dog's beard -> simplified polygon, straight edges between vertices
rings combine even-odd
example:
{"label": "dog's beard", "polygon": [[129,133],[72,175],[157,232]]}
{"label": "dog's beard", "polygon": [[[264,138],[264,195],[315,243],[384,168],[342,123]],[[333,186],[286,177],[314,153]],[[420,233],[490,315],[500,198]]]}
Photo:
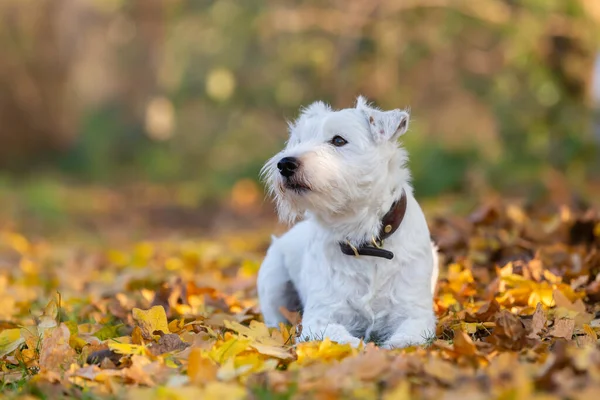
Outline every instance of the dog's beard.
{"label": "dog's beard", "polygon": [[321,217],[326,220],[344,218],[346,214],[354,212],[352,205],[358,203],[353,196],[364,198],[367,191],[360,189],[354,181],[354,187],[341,181],[329,182],[325,186],[321,180],[319,187],[307,179],[288,180],[279,176],[269,185],[270,191],[276,202],[277,213],[282,222],[293,223],[308,212]]}
{"label": "dog's beard", "polygon": [[291,179],[286,179],[279,176],[270,186],[276,202],[277,212],[280,220],[291,224],[303,215],[307,209],[307,206],[311,203],[310,199],[316,195],[309,182],[299,176]]}

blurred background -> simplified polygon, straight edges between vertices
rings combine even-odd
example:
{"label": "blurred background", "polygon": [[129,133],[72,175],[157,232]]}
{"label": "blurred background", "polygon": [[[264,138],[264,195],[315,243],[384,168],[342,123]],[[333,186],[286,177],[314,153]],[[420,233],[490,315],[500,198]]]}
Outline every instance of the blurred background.
{"label": "blurred background", "polygon": [[366,95],[383,108],[411,107],[413,125],[403,144],[409,149],[417,197],[426,204],[477,198],[493,192],[535,199],[551,195],[563,200],[594,201],[600,175],[600,0],[386,0],[322,1],[298,0],[0,0],[0,217],[3,225],[25,225],[35,232],[58,229],[64,221],[74,221],[86,231],[99,232],[138,220],[149,226],[184,226],[201,229],[240,224],[262,226],[260,221],[272,217],[271,205],[265,200],[257,174],[264,161],[281,148],[287,136],[285,120],[295,118],[299,107],[315,100],[329,101],[336,108],[352,106],[358,93]]}

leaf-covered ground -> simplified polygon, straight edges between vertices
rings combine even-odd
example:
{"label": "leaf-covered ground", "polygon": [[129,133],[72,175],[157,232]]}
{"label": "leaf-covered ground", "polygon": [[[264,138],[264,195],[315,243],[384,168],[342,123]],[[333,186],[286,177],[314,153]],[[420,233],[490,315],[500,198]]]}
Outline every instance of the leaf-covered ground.
{"label": "leaf-covered ground", "polygon": [[584,208],[576,210],[564,206],[525,209],[520,206],[489,203],[466,217],[430,217],[432,233],[442,252],[442,269],[435,302],[438,318],[437,337],[424,347],[387,351],[368,343],[358,350],[328,341],[295,344],[295,337],[302,331],[300,317],[289,312],[290,325],[268,330],[260,320],[254,280],[268,243],[270,228],[250,235],[226,235],[203,240],[157,240],[100,248],[79,243],[76,238],[55,240],[31,239],[9,229],[0,235],[0,368],[2,393],[11,397],[58,399],[62,398],[205,399],[363,398],[404,399],[552,398],[587,399],[600,394],[600,304],[600,218],[594,210]]}

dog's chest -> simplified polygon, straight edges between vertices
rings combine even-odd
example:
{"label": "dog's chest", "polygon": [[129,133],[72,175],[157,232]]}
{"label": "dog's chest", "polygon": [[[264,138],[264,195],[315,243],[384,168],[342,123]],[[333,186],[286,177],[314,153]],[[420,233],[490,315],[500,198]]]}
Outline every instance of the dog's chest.
{"label": "dog's chest", "polygon": [[347,305],[352,311],[369,320],[380,320],[386,317],[389,312],[394,308],[395,296],[394,296],[396,276],[388,265],[382,265],[378,262],[370,262],[350,271],[343,271],[337,279],[340,285],[336,285],[342,293],[338,293],[346,298]]}

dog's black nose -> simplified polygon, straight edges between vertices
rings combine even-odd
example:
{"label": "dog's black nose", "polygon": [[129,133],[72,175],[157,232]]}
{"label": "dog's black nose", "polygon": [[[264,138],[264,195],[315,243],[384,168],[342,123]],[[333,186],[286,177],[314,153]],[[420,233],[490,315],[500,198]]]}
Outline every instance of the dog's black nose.
{"label": "dog's black nose", "polygon": [[281,175],[285,177],[291,177],[295,172],[299,165],[298,160],[294,157],[284,157],[276,164],[279,170]]}

